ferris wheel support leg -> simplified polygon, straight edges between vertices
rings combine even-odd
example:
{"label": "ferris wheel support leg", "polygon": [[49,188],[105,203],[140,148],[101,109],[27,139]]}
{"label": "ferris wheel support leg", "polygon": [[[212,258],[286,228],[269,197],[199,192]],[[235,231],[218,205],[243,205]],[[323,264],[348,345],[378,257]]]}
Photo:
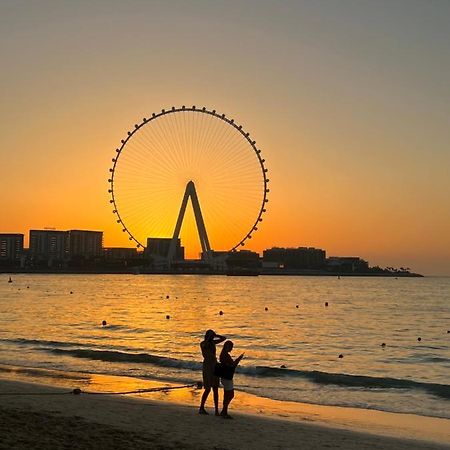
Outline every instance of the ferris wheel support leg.
{"label": "ferris wheel support leg", "polygon": [[174,259],[177,242],[180,232],[185,213],[187,204],[189,198],[189,194],[187,188],[186,188],[180,209],[175,228],[172,239],[170,244],[168,253],[167,257],[169,265],[171,265]]}
{"label": "ferris wheel support leg", "polygon": [[199,202],[194,183],[190,181],[186,184],[186,189],[183,198],[173,235],[169,248],[167,258],[170,266],[174,259],[177,243],[179,236],[189,198],[191,199],[198,232],[204,258],[209,262],[211,258],[211,250]]}
{"label": "ferris wheel support leg", "polygon": [[210,262],[211,256],[211,250],[209,241],[200,206],[194,183],[192,181],[188,183],[188,187],[193,191],[190,194],[197,226],[200,241],[204,257],[208,263]]}

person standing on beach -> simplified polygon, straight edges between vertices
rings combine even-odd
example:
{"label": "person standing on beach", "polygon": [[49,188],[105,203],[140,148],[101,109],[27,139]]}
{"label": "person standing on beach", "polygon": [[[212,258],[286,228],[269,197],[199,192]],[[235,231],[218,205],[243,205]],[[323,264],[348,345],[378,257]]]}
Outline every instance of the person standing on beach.
{"label": "person standing on beach", "polygon": [[215,414],[219,416],[219,410],[218,406],[219,400],[219,378],[213,374],[214,372],[217,361],[216,352],[216,345],[226,340],[226,337],[216,334],[212,329],[206,331],[204,339],[200,344],[201,351],[204,359],[203,362],[203,383],[204,391],[201,399],[201,403],[199,409],[199,414],[208,414],[204,407],[211,390],[213,390],[213,394],[215,409]]}
{"label": "person standing on beach", "polygon": [[220,362],[223,367],[222,369],[221,382],[224,388],[223,407],[222,412],[219,414],[224,418],[229,419],[233,418],[228,414],[228,407],[230,403],[234,397],[234,387],[233,380],[234,372],[237,366],[244,356],[244,353],[234,360],[229,353],[233,350],[234,344],[232,341],[228,340],[224,344],[219,358]]}

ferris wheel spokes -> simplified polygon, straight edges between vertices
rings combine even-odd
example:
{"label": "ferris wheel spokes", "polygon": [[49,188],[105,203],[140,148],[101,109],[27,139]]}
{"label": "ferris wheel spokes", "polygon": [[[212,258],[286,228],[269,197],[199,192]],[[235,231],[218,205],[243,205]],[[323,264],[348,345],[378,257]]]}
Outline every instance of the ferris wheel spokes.
{"label": "ferris wheel spokes", "polygon": [[[196,235],[198,235],[204,259],[210,259],[213,255],[235,251],[245,245],[257,229],[266,210],[268,187],[267,170],[259,148],[247,132],[231,118],[207,108],[181,106],[163,110],[135,124],[116,150],[108,179],[110,199],[117,222],[132,241],[149,253],[162,257],[166,262],[184,259],[184,250],[181,246],[181,235],[185,246],[191,246],[191,258],[198,250]],[[190,197],[195,221],[185,216]],[[198,194],[199,190],[202,202],[201,209]],[[216,251],[211,250],[210,241]]]}

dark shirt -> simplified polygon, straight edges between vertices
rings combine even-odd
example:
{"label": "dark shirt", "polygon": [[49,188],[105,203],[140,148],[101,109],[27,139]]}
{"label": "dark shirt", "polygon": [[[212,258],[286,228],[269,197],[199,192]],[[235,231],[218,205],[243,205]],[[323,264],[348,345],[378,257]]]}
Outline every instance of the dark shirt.
{"label": "dark shirt", "polygon": [[220,362],[225,365],[234,367],[234,361],[229,353],[227,352],[222,351],[220,355]]}

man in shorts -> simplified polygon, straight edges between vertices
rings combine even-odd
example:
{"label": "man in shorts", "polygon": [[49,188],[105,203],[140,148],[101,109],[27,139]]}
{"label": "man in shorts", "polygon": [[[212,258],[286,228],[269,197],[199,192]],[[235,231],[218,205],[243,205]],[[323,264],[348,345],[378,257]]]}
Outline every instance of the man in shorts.
{"label": "man in shorts", "polygon": [[226,337],[217,334],[212,330],[207,330],[204,339],[200,344],[200,346],[204,360],[203,361],[203,383],[204,391],[201,399],[201,403],[199,409],[199,414],[208,414],[205,408],[205,404],[212,388],[213,394],[215,409],[215,414],[219,416],[218,402],[219,404],[219,395],[218,391],[219,387],[219,378],[213,374],[217,362],[216,351],[216,345],[224,341]]}

